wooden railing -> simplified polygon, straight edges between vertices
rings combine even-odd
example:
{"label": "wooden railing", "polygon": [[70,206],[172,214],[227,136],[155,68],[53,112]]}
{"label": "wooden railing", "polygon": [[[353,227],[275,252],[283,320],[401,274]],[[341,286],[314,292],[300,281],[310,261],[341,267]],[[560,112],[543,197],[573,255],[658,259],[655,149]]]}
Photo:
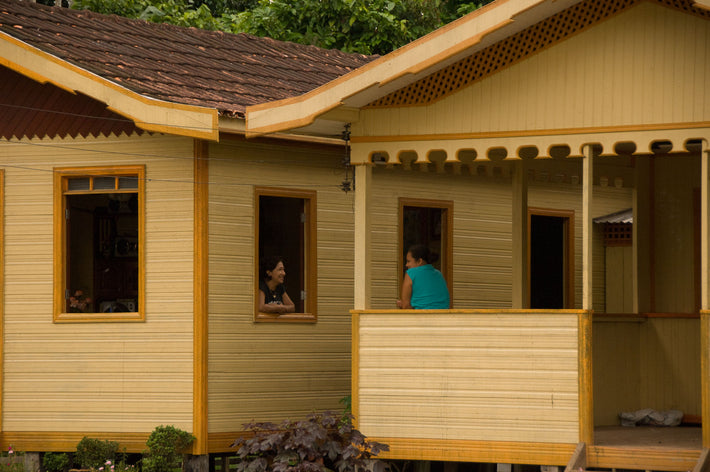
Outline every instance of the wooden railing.
{"label": "wooden railing", "polygon": [[426,439],[431,442],[471,441],[564,444],[572,451],[583,435],[583,413],[591,411],[580,405],[589,373],[585,371],[586,339],[589,327],[587,311],[576,310],[365,310],[352,312],[353,320],[353,410],[359,429],[368,436],[390,441]]}

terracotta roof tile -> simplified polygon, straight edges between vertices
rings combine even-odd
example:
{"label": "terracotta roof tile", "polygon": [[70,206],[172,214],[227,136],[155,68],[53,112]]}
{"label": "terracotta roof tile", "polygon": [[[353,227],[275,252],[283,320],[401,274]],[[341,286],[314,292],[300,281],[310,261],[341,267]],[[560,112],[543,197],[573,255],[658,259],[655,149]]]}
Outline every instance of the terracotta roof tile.
{"label": "terracotta roof tile", "polygon": [[180,27],[56,7],[48,7],[23,0],[1,0],[0,5],[0,31],[136,92],[160,100],[217,108],[220,113],[243,117],[245,106],[301,95],[370,61],[376,57],[318,48],[243,34],[233,34]]}

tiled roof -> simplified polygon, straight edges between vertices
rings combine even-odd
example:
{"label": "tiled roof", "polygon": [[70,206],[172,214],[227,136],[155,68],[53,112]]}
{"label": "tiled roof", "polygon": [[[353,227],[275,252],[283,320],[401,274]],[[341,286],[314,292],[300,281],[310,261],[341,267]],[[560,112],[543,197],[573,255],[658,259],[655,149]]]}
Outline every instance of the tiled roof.
{"label": "tiled roof", "polygon": [[301,95],[372,60],[372,56],[346,53],[242,34],[233,34],[180,27],[63,8],[42,6],[26,0],[1,0],[0,5],[0,30],[28,44],[143,95],[166,101],[216,108],[222,114],[243,117],[246,106]]}

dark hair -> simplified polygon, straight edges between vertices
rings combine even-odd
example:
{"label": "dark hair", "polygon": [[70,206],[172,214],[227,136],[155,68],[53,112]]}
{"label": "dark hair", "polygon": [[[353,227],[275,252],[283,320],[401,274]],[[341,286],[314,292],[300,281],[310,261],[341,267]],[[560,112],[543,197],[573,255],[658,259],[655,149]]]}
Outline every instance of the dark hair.
{"label": "dark hair", "polygon": [[266,271],[273,271],[279,263],[279,262],[283,262],[283,258],[280,256],[273,255],[269,256],[265,256],[260,259],[260,271],[262,278],[266,279],[270,278]]}
{"label": "dark hair", "polygon": [[421,259],[429,264],[431,255],[428,248],[422,244],[415,244],[409,248],[408,252],[411,254],[412,258],[416,260]]}

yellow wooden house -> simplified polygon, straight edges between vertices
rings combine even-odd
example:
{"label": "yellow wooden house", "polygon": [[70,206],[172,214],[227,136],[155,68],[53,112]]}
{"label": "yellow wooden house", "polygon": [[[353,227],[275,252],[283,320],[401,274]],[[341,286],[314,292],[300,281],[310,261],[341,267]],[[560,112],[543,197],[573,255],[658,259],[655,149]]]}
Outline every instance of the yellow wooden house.
{"label": "yellow wooden house", "polygon": [[[227,453],[247,422],[298,419],[315,410],[338,409],[350,389],[350,310],[353,306],[353,192],[344,192],[346,147],[340,136],[317,137],[280,133],[263,139],[245,140],[245,105],[298,95],[369,62],[373,58],[247,36],[161,25],[15,0],[0,1],[0,320],[1,345],[0,445],[20,451],[73,451],[84,436],[118,441],[128,452],[143,452],[148,435],[158,425],[173,425],[196,435],[193,455]],[[279,317],[258,312],[258,260],[276,252],[285,258],[288,292],[297,305],[297,312]]]}
{"label": "yellow wooden house", "polygon": [[[400,49],[299,97],[247,107],[247,137],[288,132],[319,136],[349,124],[351,162],[355,169],[354,260],[354,309],[352,313],[352,397],[358,427],[365,435],[390,445],[388,458],[654,470],[707,470],[706,456],[710,443],[710,291],[710,192],[710,2],[701,0],[498,0]],[[436,312],[394,309],[407,246],[422,242],[440,253],[438,264],[449,284],[453,308]],[[680,426],[619,427],[619,415],[648,409],[664,418],[680,411]],[[631,218],[621,222],[613,218],[628,210]]]}

